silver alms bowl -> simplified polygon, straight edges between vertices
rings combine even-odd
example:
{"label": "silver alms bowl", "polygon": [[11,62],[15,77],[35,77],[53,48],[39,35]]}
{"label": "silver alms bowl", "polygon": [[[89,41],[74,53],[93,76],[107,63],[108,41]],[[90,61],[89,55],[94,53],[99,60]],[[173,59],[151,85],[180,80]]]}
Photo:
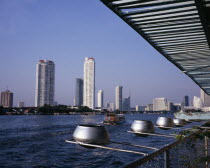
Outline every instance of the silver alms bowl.
{"label": "silver alms bowl", "polygon": [[75,130],[73,134],[74,141],[81,142],[89,144],[107,144],[110,138],[109,139],[109,134],[106,128],[106,127],[98,125],[78,125]]}
{"label": "silver alms bowl", "polygon": [[[152,122],[153,121],[141,120],[134,120],[131,126],[131,130],[135,132],[142,133],[154,133],[154,126]],[[146,134],[141,134],[144,135]]]}
{"label": "silver alms bowl", "polygon": [[175,126],[177,126],[181,127],[186,124],[186,121],[182,119],[178,119],[174,118],[173,121]]}
{"label": "silver alms bowl", "polygon": [[159,117],[156,122],[156,124],[159,128],[164,129],[171,129],[169,128],[174,126],[174,122],[173,122],[172,118],[164,117]]}

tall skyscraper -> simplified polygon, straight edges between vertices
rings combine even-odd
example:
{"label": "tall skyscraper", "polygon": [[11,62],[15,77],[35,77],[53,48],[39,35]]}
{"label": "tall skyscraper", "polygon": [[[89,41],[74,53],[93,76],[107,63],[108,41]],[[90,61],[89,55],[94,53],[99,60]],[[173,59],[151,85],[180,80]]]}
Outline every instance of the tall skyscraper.
{"label": "tall skyscraper", "polygon": [[123,90],[122,92],[123,87],[121,86],[116,86],[115,91],[116,96],[115,94],[115,100],[116,110],[122,110],[122,98]]}
{"label": "tall skyscraper", "polygon": [[35,99],[35,105],[36,107],[46,105],[44,104],[53,105],[54,103],[54,96],[55,78],[55,65],[53,61],[45,60],[41,60],[37,63],[36,68],[36,80]]}
{"label": "tall skyscraper", "polygon": [[77,78],[76,81],[75,96],[75,104],[73,105],[78,106],[84,105],[83,104],[83,79]]}
{"label": "tall skyscraper", "polygon": [[184,101],[184,106],[189,106],[189,96],[184,96],[184,100],[183,103]]}
{"label": "tall skyscraper", "polygon": [[200,97],[203,105],[203,107],[210,107],[210,96],[208,95],[201,89],[200,93]]}
{"label": "tall skyscraper", "polygon": [[101,108],[104,106],[103,103],[104,99],[103,101],[104,97],[103,99],[103,92],[104,91],[100,90],[98,92],[98,98],[97,96],[98,100],[98,107]]}
{"label": "tall skyscraper", "polygon": [[153,111],[163,111],[167,110],[167,100],[164,98],[156,98],[154,99],[153,100]]}
{"label": "tall skyscraper", "polygon": [[83,105],[93,109],[95,108],[95,63],[94,58],[91,57],[91,58],[86,57],[85,59],[84,66],[84,82],[83,99]]}
{"label": "tall skyscraper", "polygon": [[1,92],[1,105],[4,107],[13,107],[13,93],[8,90],[4,91],[6,92]]}
{"label": "tall skyscraper", "polygon": [[123,99],[123,109],[121,110],[125,111],[129,111],[130,109],[130,96],[128,97]]}

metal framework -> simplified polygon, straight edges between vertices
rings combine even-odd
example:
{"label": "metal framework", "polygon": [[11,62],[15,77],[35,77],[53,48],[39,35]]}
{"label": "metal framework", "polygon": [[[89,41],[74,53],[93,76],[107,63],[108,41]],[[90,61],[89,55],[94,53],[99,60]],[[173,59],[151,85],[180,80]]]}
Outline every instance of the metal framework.
{"label": "metal framework", "polygon": [[122,19],[148,42],[167,59],[180,69],[184,73],[187,75],[209,95],[210,95],[210,0],[100,0]]}

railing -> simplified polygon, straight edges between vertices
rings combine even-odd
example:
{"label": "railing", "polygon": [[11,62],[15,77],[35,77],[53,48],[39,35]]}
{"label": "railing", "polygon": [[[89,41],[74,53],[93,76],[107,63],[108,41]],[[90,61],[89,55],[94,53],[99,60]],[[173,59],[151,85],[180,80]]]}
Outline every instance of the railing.
{"label": "railing", "polygon": [[146,156],[135,161],[124,166],[124,168],[150,168],[148,167],[155,168],[208,168],[210,167],[209,162],[210,155],[209,134],[207,138],[208,131],[203,129],[200,129],[183,138],[163,147],[157,151],[154,152]]}

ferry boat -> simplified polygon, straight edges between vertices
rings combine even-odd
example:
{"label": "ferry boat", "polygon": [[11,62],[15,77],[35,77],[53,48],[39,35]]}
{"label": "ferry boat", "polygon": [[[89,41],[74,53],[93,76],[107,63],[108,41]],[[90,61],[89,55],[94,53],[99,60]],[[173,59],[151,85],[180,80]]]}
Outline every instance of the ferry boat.
{"label": "ferry boat", "polygon": [[105,124],[114,125],[118,125],[123,123],[124,121],[125,123],[125,115],[123,114],[107,113],[103,122]]}

